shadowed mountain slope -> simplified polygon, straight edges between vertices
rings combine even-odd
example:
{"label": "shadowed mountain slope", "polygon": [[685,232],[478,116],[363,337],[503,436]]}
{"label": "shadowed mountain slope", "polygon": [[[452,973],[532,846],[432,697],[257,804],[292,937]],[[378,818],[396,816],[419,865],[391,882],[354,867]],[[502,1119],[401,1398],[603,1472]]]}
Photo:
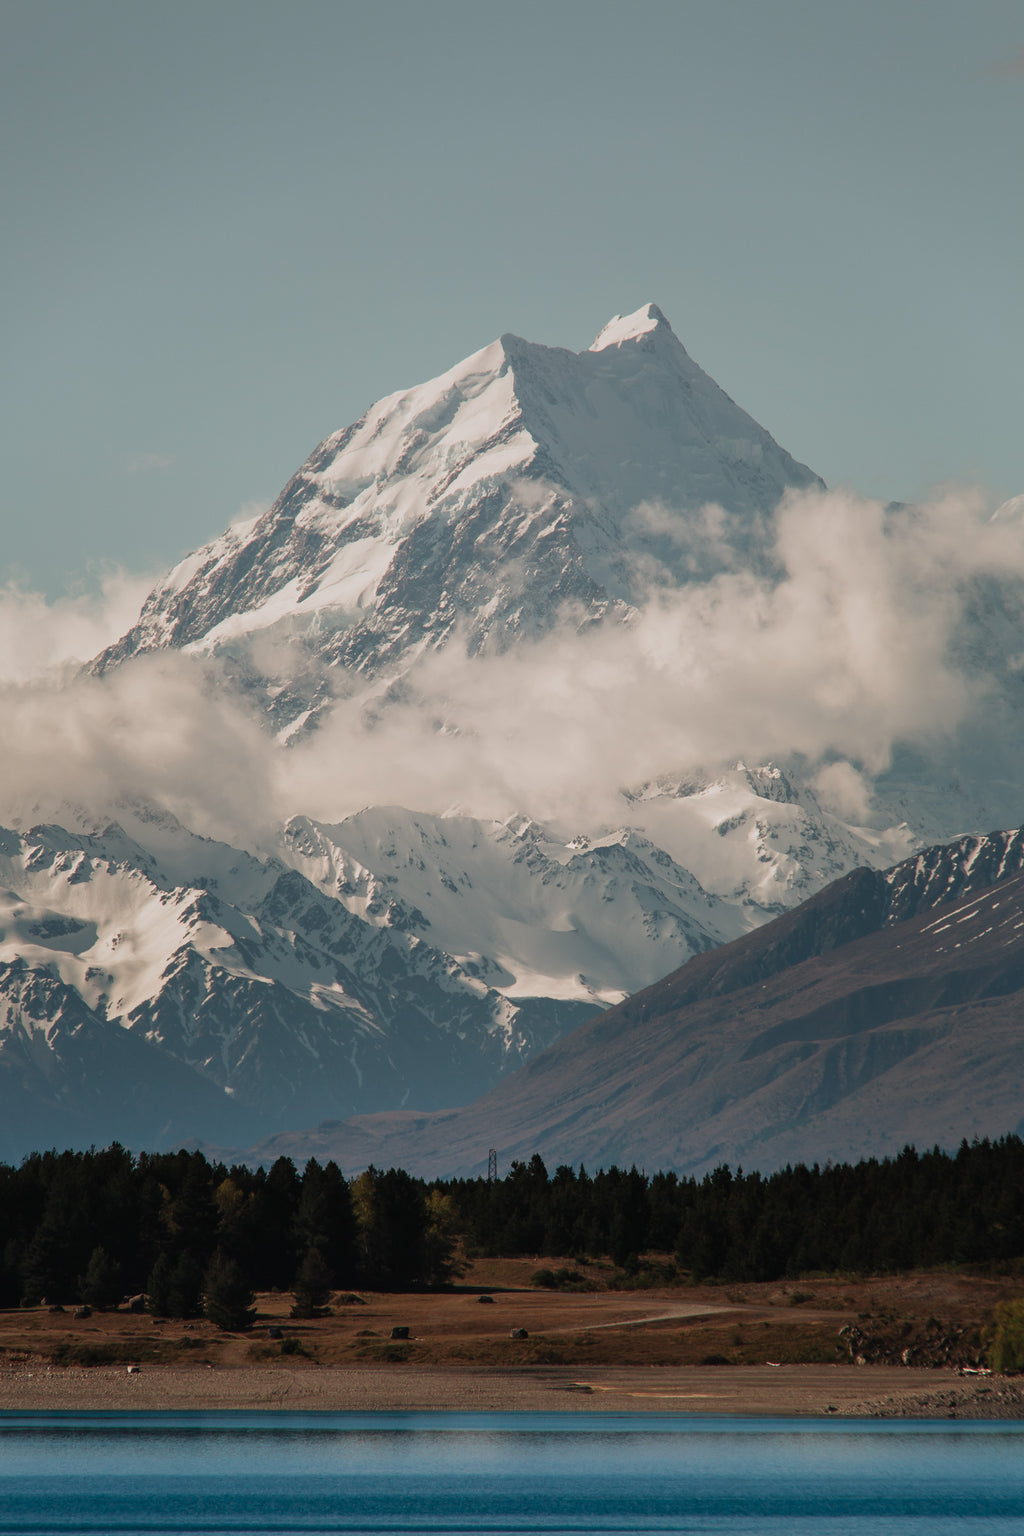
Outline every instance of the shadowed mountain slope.
{"label": "shadowed mountain slope", "polygon": [[723,1161],[767,1169],[795,1160],[852,1159],[896,1151],[908,1141],[930,1146],[1018,1129],[1024,1076],[1024,832],[1015,830],[932,849],[884,873],[857,869],[787,915],[715,951],[696,956],[674,974],[574,1031],[474,1104],[455,1113],[369,1116],[261,1144],[250,1156],[332,1155],[347,1166],[398,1164],[425,1175],[486,1170],[488,1147],[496,1147],[501,1164],[539,1152],[549,1164],[583,1162],[589,1167],[618,1163],[701,1171]]}

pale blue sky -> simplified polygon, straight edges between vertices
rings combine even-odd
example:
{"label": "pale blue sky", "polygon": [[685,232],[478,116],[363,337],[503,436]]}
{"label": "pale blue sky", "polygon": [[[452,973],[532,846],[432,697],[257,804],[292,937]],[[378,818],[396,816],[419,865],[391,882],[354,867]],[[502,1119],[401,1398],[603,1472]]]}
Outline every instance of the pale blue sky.
{"label": "pale blue sky", "polygon": [[948,479],[982,481],[998,496],[1024,491],[1020,460],[1024,221],[1024,12],[1018,0],[631,0],[429,0],[291,0],[0,0],[0,122],[3,186],[2,574],[57,593],[99,560],[157,571],[224,527],[245,503],[270,500],[315,444],[382,394],[429,378],[504,331],[580,350],[612,314],[656,300],[695,359],[787,448],[833,483],[907,500]]}

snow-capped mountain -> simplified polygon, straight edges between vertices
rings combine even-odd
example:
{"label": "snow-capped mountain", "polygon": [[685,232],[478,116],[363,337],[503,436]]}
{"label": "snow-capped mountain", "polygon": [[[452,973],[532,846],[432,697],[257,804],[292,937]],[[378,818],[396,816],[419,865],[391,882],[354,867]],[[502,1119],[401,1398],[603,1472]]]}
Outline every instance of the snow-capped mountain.
{"label": "snow-capped mountain", "polygon": [[[192,1135],[236,1143],[271,1129],[382,1109],[433,1109],[465,1103],[586,1018],[806,899],[855,866],[887,867],[918,846],[976,824],[987,802],[973,784],[937,783],[924,762],[891,773],[881,813],[835,808],[800,752],[741,760],[729,747],[717,763],[618,782],[599,813],[541,816],[527,804],[491,817],[453,799],[423,810],[410,766],[410,802],[315,815],[298,798],[273,847],[236,848],[194,834],[145,803],[123,804],[4,834],[0,880],[0,1094],[17,1102],[7,1154],[65,1138],[154,1144]],[[691,360],[658,308],[613,320],[582,354],[504,336],[435,380],[384,399],[316,449],[269,510],[186,557],[151,593],[134,628],[93,663],[99,679],[149,653],[184,652],[255,707],[283,778],[309,744],[334,742],[331,775],[345,783],[347,739],[328,733],[341,700],[370,732],[419,698],[420,669],[439,657],[498,659],[550,646],[553,636],[629,637],[659,595],[715,588],[716,581],[780,582],[774,511],[787,492],[821,489],[819,478],[788,455]],[[983,594],[964,616],[959,639],[967,670],[1008,647],[1021,615],[1008,589],[994,630]],[[605,719],[584,747],[599,754],[619,722]],[[437,737],[465,729],[433,714],[424,710]],[[995,775],[1008,803],[1013,752]]]}
{"label": "snow-capped mountain", "polygon": [[[578,354],[505,335],[434,381],[378,401],[358,422],[320,444],[265,515],[229,531],[179,564],[150,596],[135,627],[100,659],[101,666],[164,647],[239,650],[238,642],[260,632],[296,638],[318,661],[361,674],[395,673],[424,646],[440,647],[457,632],[470,652],[505,648],[519,638],[542,634],[572,610],[583,625],[611,614],[624,619],[653,577],[674,583],[709,575],[712,566],[764,558],[767,518],[787,488],[821,485],[817,476],[789,456],[692,361],[654,304],[606,325],[590,349]],[[272,696],[277,721],[306,720],[315,701],[292,688]],[[707,507],[714,507],[714,539],[707,538]]]}
{"label": "snow-capped mountain", "polygon": [[382,901],[400,899],[403,924],[512,999],[543,996],[608,1006],[670,970],[675,962],[725,942],[812,894],[852,867],[867,863],[880,867],[907,851],[913,840],[905,825],[882,834],[848,828],[772,766],[753,771],[739,765],[708,781],[651,785],[622,800],[623,825],[602,834],[580,833],[568,841],[525,817],[492,823],[461,815],[431,816],[390,806],[368,809],[332,826],[297,817],[285,827],[284,854],[311,882],[361,916],[373,921]]}
{"label": "snow-capped mountain", "polygon": [[464,1109],[430,1114],[387,1113],[271,1138],[241,1155],[260,1163],[279,1156],[334,1158],[346,1169],[397,1164],[425,1177],[484,1173],[493,1147],[502,1167],[538,1152],[549,1164],[635,1165],[701,1174],[724,1162],[765,1171],[790,1163],[895,1155],[908,1143],[953,1149],[964,1138],[1020,1134],[1024,1041],[1019,1019],[1024,988],[1024,828],[929,849],[885,872],[858,869],[757,930],[704,955],[570,1034]]}
{"label": "snow-capped mountain", "polygon": [[[126,805],[124,821],[82,832],[50,825],[0,833],[0,1095],[5,1108],[0,1157],[16,1157],[35,1145],[120,1139],[134,1145],[161,1145],[191,1137],[242,1143],[273,1130],[407,1105],[429,1110],[467,1101],[591,1015],[672,968],[744,931],[760,910],[710,894],[670,855],[635,830],[563,842],[524,819],[507,824],[375,808],[331,827],[296,817],[285,829],[279,858],[267,860],[193,834],[169,819]],[[762,898],[784,906],[795,884],[815,886],[857,850],[826,837],[816,865],[808,844],[803,865],[767,851],[782,829],[769,818],[788,801],[764,799],[750,829],[766,862]],[[744,836],[738,784],[708,786],[692,803],[725,798],[735,821],[725,836]],[[737,773],[737,780],[780,793],[778,774]]]}
{"label": "snow-capped mountain", "polygon": [[373,920],[382,903],[400,901],[403,925],[457,959],[459,966],[515,1002],[524,998],[552,997],[598,1009],[619,1000],[681,954],[701,953],[746,926],[735,907],[708,894],[685,868],[644,837],[626,828],[595,840],[582,836],[562,844],[537,824],[522,819],[506,824],[461,816],[433,817],[380,806],[331,827],[302,818],[291,821],[285,831],[287,853],[313,884],[360,916]]}
{"label": "snow-capped mountain", "polygon": [[[310,884],[297,869],[197,837],[166,819],[141,824],[146,846],[116,823],[86,834],[40,825],[23,834],[0,830],[0,1095],[13,1098],[0,1139],[0,1156],[25,1150],[24,1134],[59,1141],[66,1115],[88,1140],[139,1138],[138,1097],[145,1084],[145,1134],[156,1141],[221,1133],[225,1124],[250,1135],[269,1123],[294,1124],[409,1101],[451,1104],[453,1084],[479,1090],[592,1011],[587,1003],[521,995],[513,1001],[414,932],[407,907],[381,884],[367,895],[362,916]],[[112,1061],[91,1081],[82,1059],[99,1051]]]}

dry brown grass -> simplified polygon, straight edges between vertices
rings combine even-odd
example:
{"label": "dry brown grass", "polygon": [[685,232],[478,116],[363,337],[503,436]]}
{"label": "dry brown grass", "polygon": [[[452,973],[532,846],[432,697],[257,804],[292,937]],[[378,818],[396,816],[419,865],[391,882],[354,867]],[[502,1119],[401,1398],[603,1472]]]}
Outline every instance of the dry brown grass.
{"label": "dry brown grass", "polygon": [[[539,1366],[694,1366],[716,1357],[734,1365],[829,1363],[849,1359],[850,1351],[839,1330],[850,1324],[883,1351],[874,1358],[895,1359],[908,1344],[925,1348],[961,1333],[965,1354],[977,1349],[978,1333],[997,1302],[1022,1292],[1021,1281],[945,1272],[881,1277],[805,1277],[798,1282],[718,1286],[681,1285],[641,1291],[548,1292],[530,1288],[530,1278],[539,1267],[558,1268],[565,1260],[529,1258],[478,1260],[455,1290],[428,1294],[361,1293],[364,1304],[336,1305],[328,1317],[305,1321],[290,1319],[291,1294],[259,1295],[257,1325],[249,1334],[225,1334],[203,1319],[188,1323],[113,1312],[81,1320],[42,1308],[0,1312],[0,1362],[39,1357],[66,1364],[139,1363],[208,1363],[223,1367],[281,1363],[293,1368],[348,1364],[476,1365],[500,1368]],[[579,1266],[604,1285],[611,1273],[610,1265]],[[410,1329],[408,1342],[391,1340],[396,1324]],[[527,1339],[510,1338],[512,1328],[526,1328]],[[268,1338],[271,1326],[283,1330],[283,1341]],[[493,1295],[493,1304],[480,1304],[481,1291]]]}

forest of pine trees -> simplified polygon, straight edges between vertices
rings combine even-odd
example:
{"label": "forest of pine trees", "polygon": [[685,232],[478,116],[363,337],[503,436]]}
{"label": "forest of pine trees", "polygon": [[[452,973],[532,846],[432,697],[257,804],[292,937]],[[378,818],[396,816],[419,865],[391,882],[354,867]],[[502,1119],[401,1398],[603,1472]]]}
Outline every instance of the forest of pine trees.
{"label": "forest of pine trees", "polygon": [[813,1272],[881,1272],[955,1264],[1004,1266],[1024,1257],[1024,1141],[1011,1137],[962,1144],[957,1153],[904,1151],[896,1158],[825,1167],[796,1165],[766,1176],[722,1167],[700,1179],[613,1168],[593,1174],[563,1166],[550,1175],[539,1155],[512,1166],[505,1178],[424,1182],[398,1169],[370,1169],[348,1182],[335,1164],[310,1160],[301,1173],[284,1157],[267,1170],[211,1163],[199,1152],[133,1155],[117,1144],[100,1151],[33,1154],[16,1167],[0,1165],[0,1306],[81,1301],[101,1308],[143,1292],[154,1314],[185,1317],[204,1313],[228,1328],[249,1326],[256,1291],[294,1291],[297,1316],[316,1316],[334,1288],[405,1289],[444,1285],[457,1273],[457,1252],[497,1255],[607,1256],[628,1269],[644,1253],[668,1255],[692,1279],[771,1280]]}

